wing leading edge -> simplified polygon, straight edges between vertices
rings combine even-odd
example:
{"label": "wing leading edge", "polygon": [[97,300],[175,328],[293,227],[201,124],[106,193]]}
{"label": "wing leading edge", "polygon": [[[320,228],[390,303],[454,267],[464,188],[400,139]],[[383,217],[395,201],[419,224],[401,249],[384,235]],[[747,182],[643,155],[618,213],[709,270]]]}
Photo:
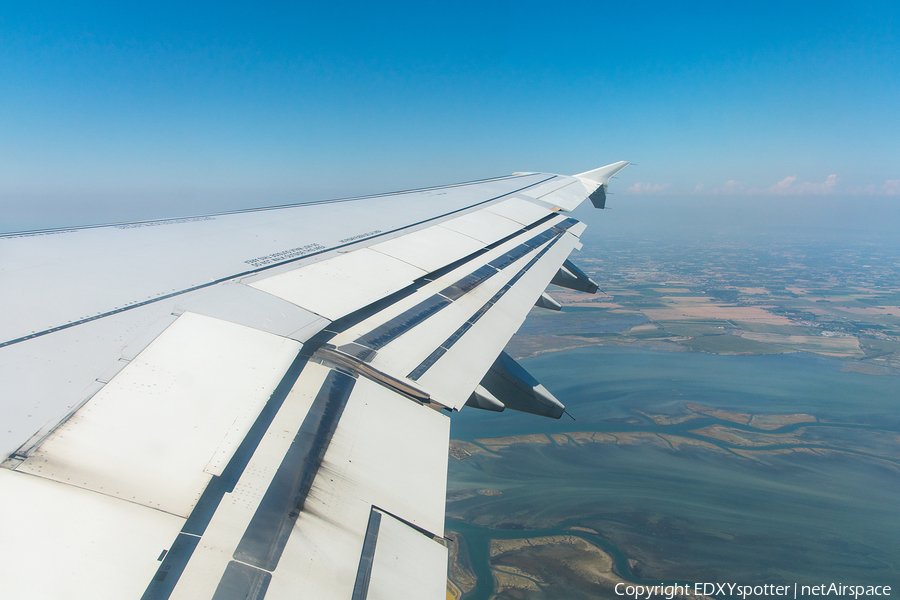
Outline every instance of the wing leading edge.
{"label": "wing leading edge", "polygon": [[[0,277],[21,320],[4,325],[0,345],[3,409],[9,425],[0,440],[7,457],[0,472],[0,503],[8,516],[1,545],[3,586],[17,597],[273,599],[304,594],[325,598],[444,597],[447,555],[443,526],[450,413],[465,405],[492,410],[514,409],[559,418],[564,406],[502,351],[533,305],[554,307],[543,291],[551,283],[590,292],[597,288],[568,258],[585,226],[563,214],[602,190],[625,163],[617,163],[572,177],[534,173],[399,194],[165,221],[0,236],[6,263]],[[22,560],[40,554],[48,561]]]}

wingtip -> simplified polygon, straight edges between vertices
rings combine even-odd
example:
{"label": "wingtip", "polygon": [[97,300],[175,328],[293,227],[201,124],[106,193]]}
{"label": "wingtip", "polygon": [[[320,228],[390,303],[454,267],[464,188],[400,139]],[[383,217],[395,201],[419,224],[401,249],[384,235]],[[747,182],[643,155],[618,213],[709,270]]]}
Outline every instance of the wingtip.
{"label": "wingtip", "polygon": [[632,163],[628,161],[619,161],[615,163],[574,175],[581,179],[586,179],[598,184],[608,184],[610,178],[617,173]]}

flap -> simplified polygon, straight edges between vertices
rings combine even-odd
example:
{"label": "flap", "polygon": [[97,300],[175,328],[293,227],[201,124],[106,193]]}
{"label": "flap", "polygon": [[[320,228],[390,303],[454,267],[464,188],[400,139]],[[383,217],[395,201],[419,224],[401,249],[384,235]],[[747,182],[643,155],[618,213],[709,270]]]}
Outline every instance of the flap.
{"label": "flap", "polygon": [[212,476],[220,474],[302,346],[295,341],[212,318],[185,313],[32,453],[16,470],[187,517]]}

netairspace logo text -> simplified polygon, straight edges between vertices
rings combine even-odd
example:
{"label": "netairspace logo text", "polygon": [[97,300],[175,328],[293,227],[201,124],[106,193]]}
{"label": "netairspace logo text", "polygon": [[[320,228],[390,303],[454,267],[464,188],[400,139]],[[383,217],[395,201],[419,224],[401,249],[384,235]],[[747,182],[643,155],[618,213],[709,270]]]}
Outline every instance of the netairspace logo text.
{"label": "netairspace logo text", "polygon": [[752,585],[745,585],[734,583],[708,583],[703,583],[666,585],[662,584],[653,586],[618,583],[615,587],[615,594],[637,600],[652,600],[660,598],[671,600],[678,596],[729,596],[743,598],[765,596],[780,596],[796,599],[800,597],[821,596],[836,596],[857,598],[869,596],[891,596],[891,586],[849,585],[837,583],[814,585]]}

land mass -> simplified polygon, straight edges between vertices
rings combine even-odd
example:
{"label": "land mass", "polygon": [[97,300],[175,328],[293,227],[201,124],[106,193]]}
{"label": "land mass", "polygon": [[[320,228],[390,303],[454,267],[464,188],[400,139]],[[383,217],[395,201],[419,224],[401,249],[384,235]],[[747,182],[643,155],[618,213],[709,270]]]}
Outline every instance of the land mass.
{"label": "land mass", "polygon": [[[693,402],[684,402],[681,408],[670,414],[636,410],[653,422],[653,431],[638,422],[631,430],[601,431],[573,431],[480,438],[473,441],[451,440],[451,457],[459,461],[480,460],[501,461],[508,451],[523,452],[523,447],[542,454],[543,449],[588,447],[596,444],[631,447],[650,444],[659,451],[681,454],[687,452],[710,452],[722,458],[767,465],[772,458],[788,454],[811,455],[842,455],[883,464],[900,473],[900,434],[863,425],[822,423],[811,414],[762,414],[727,410]],[[660,578],[673,569],[657,555],[632,548],[625,571],[620,571],[610,554],[583,536],[623,543],[634,534],[615,521],[593,520],[590,513],[578,509],[576,523],[570,523],[561,534],[513,537],[503,536],[491,540],[488,560],[493,589],[491,599],[535,599],[565,596],[575,598],[615,598],[614,584],[632,582],[632,577]],[[456,599],[472,592],[477,582],[464,538],[458,531],[447,535],[450,542],[450,589]],[[481,510],[467,518],[476,526],[497,528],[497,532],[530,528],[515,514],[495,514]],[[477,488],[455,488],[447,494],[448,509],[481,496],[501,495],[503,491]],[[533,527],[560,527],[560,519],[571,519],[572,512],[560,512],[556,518],[547,513]],[[649,517],[648,526],[668,531],[667,517]],[[706,536],[727,540],[734,536],[726,531],[712,529],[699,532]]]}
{"label": "land mass", "polygon": [[[846,359],[848,370],[871,375],[900,374],[900,256],[882,256],[866,247],[812,250],[801,243],[781,245],[774,250],[780,260],[755,247],[658,243],[618,246],[614,256],[588,253],[578,260],[586,272],[601,284],[604,291],[592,296],[560,289],[549,291],[569,314],[564,316],[535,308],[506,351],[519,358],[595,345],[647,346],[658,350],[707,352],[718,354],[758,355],[806,352]],[[830,261],[822,259],[825,252],[835,253]]]}

